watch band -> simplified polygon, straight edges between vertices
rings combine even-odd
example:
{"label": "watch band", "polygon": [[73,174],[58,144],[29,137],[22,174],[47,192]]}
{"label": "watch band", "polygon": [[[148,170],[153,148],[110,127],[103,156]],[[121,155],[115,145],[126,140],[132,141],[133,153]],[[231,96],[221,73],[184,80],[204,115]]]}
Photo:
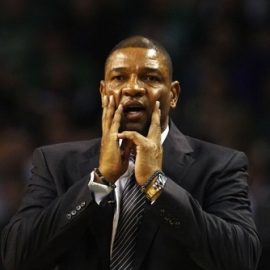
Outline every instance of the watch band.
{"label": "watch band", "polygon": [[94,168],[94,181],[101,184],[105,185],[113,189],[116,187],[115,184],[112,183],[107,180],[101,173],[98,168]]}
{"label": "watch band", "polygon": [[157,174],[162,174],[164,173],[160,170],[158,170],[154,172],[145,182],[141,187],[142,191],[146,191],[145,190],[153,180],[155,178],[159,175]]}
{"label": "watch band", "polygon": [[[149,200],[152,202],[156,200],[159,196],[164,188],[165,184],[167,179],[165,175],[162,171],[156,171],[146,182],[147,184],[142,186],[142,190],[145,194],[148,200]],[[147,181],[150,179],[151,179],[151,181]]]}

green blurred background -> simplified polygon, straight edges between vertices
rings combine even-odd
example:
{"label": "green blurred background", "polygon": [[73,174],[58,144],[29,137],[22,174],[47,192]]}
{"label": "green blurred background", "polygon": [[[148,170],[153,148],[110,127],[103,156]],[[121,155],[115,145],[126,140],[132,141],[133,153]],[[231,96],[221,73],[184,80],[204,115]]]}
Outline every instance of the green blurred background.
{"label": "green blurred background", "polygon": [[103,66],[106,56],[112,47],[123,38],[134,34],[147,35],[161,42],[171,54],[174,64],[174,78],[180,81],[182,89],[181,99],[177,109],[173,112],[172,117],[180,129],[186,134],[244,151],[248,155],[250,162],[251,201],[254,215],[264,247],[259,269],[270,269],[270,124],[270,0],[139,0],[135,1],[113,0],[0,0],[0,229],[5,225],[18,206],[30,173],[32,152],[34,148],[41,145],[68,141],[89,139],[100,135],[100,113],[99,82],[103,75]]}

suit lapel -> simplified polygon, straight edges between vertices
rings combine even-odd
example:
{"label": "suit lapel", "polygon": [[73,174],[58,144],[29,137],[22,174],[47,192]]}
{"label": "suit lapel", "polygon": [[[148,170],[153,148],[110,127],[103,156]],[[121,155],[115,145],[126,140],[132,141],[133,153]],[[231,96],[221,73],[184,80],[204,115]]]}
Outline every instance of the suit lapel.
{"label": "suit lapel", "polygon": [[[181,185],[181,181],[190,166],[194,160],[190,154],[193,150],[186,138],[177,128],[171,121],[170,126],[170,130],[166,139],[163,145],[163,170],[166,176]],[[134,270],[143,269],[142,265],[147,253],[151,247],[155,236],[158,232],[159,226],[157,219],[154,215],[151,210],[150,204],[146,209],[140,228],[138,235],[137,244],[137,251],[135,257],[135,266]]]}
{"label": "suit lapel", "polygon": [[193,150],[187,139],[176,127],[173,122],[170,122],[170,131],[163,145],[163,170],[166,175],[174,181],[181,185],[181,181],[184,177],[190,166],[194,161],[192,154]]}

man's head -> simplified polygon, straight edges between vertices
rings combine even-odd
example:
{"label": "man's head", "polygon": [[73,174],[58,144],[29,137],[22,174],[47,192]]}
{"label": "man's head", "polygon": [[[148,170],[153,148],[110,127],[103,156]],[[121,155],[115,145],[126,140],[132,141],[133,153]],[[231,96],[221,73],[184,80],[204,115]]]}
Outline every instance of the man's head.
{"label": "man's head", "polygon": [[180,93],[180,87],[178,81],[172,81],[172,64],[170,56],[164,48],[156,42],[150,39],[140,36],[134,36],[122,41],[114,47],[107,58],[105,65],[105,69],[104,80],[101,81],[100,87],[101,95],[113,95],[117,107],[121,103],[124,109],[121,121],[121,130],[135,130],[142,134],[146,135],[151,122],[151,117],[154,106],[157,100],[160,101],[161,117],[161,127],[162,131],[167,127],[169,110],[175,107]]}

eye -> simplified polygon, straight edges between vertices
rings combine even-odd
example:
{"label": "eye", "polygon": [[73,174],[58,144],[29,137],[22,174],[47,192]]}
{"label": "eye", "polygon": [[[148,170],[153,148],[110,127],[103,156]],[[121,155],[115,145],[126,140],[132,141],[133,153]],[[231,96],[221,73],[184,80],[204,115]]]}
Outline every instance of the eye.
{"label": "eye", "polygon": [[156,75],[145,75],[144,77],[143,75],[143,80],[149,82],[159,82],[160,80],[160,78]]}
{"label": "eye", "polygon": [[115,81],[124,81],[125,80],[125,76],[123,75],[116,75],[112,77],[112,80]]}

